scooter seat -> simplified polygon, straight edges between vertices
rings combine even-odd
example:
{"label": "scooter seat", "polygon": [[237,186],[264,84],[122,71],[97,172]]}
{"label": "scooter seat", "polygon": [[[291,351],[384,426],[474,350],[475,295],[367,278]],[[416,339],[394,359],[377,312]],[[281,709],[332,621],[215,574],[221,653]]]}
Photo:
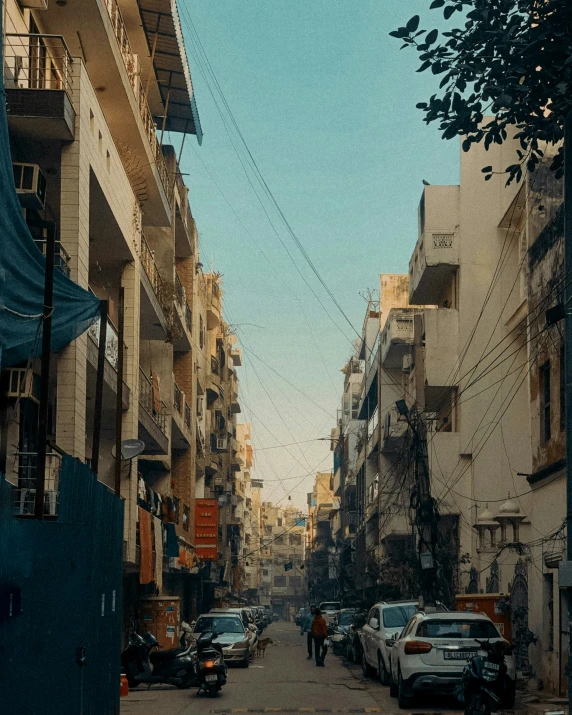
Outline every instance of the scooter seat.
{"label": "scooter seat", "polygon": [[160,662],[173,659],[187,650],[186,648],[173,648],[175,649],[162,650],[151,652],[149,656],[150,661],[154,664]]}

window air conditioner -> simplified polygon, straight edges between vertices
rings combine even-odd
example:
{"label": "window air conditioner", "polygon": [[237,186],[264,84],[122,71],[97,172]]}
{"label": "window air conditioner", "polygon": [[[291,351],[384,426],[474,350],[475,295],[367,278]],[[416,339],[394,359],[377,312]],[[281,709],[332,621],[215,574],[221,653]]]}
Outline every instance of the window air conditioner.
{"label": "window air conditioner", "polygon": [[217,450],[226,450],[227,448],[227,438],[225,437],[218,437],[217,440]]}
{"label": "window air conditioner", "polygon": [[30,399],[39,404],[39,376],[36,376],[31,369],[23,368],[13,368],[9,370],[7,396],[11,398],[21,398]]}
{"label": "window air conditioner", "polygon": [[39,210],[43,209],[45,205],[46,193],[46,180],[40,168],[37,164],[32,164],[13,162],[13,169],[14,181],[20,204],[24,207]]}

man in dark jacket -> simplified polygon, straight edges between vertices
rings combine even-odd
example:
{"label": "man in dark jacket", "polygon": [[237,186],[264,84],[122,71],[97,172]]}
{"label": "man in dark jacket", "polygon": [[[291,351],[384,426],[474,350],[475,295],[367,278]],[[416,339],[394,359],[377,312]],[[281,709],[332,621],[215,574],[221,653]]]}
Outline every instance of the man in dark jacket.
{"label": "man in dark jacket", "polygon": [[327,652],[327,646],[325,646],[325,642],[328,636],[328,631],[326,622],[321,614],[321,610],[317,608],[312,622],[311,631],[313,637],[314,643],[316,663],[317,666],[324,667],[324,663]]}

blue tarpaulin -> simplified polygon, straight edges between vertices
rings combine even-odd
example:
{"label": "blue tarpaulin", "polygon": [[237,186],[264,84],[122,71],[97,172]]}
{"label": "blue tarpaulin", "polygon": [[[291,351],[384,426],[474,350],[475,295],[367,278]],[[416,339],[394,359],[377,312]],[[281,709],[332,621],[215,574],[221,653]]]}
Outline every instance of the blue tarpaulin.
{"label": "blue tarpaulin", "polygon": [[[15,189],[10,151],[6,110],[6,102],[2,72],[0,72],[0,306],[0,364],[5,368],[28,360],[34,351],[38,356],[41,343],[41,327],[44,293],[45,257],[34,242],[26,224]],[[59,351],[86,330],[99,314],[100,300],[72,281],[59,270],[54,270],[54,302],[51,344],[54,352]],[[0,12],[0,35],[2,14]],[[4,3],[0,0],[0,9]]]}

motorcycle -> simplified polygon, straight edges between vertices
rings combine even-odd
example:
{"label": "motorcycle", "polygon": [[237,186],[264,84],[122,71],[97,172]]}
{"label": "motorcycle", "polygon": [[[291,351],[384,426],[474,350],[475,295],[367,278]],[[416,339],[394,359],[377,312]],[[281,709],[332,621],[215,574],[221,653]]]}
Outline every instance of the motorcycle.
{"label": "motorcycle", "polygon": [[193,646],[163,650],[152,650],[160,647],[155,637],[150,633],[146,633],[142,636],[133,632],[130,641],[126,649],[121,653],[121,662],[123,670],[127,677],[129,687],[134,688],[143,683],[151,684],[156,683],[172,684],[182,689],[191,687],[195,682],[195,671],[193,661]]}
{"label": "motorcycle", "polygon": [[227,681],[227,667],[224,661],[223,651],[221,646],[213,641],[216,635],[210,632],[206,632],[201,635],[197,641],[197,649],[194,655],[195,667],[195,679],[199,689],[198,692],[203,690],[211,697],[217,696],[222,687]]}
{"label": "motorcycle", "polygon": [[509,678],[505,656],[511,655],[514,650],[515,646],[502,641],[489,642],[476,640],[484,654],[479,653],[472,657],[463,672],[460,690],[457,694],[460,701],[465,705],[465,715],[487,715],[502,708],[513,708],[515,696],[515,682]]}

